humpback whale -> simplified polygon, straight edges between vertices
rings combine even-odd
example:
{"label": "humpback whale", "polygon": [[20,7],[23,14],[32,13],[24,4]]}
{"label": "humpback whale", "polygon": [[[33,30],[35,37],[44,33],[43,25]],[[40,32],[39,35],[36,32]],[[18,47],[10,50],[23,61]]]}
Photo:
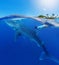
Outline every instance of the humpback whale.
{"label": "humpback whale", "polygon": [[[59,64],[59,60],[54,57],[55,56],[50,55],[50,54],[46,48],[45,45],[41,39],[37,36],[36,31],[32,29],[32,26],[31,29],[28,25],[32,23],[29,22],[28,21],[25,23],[24,20],[28,19],[26,18],[34,19],[40,22],[40,19],[35,18],[31,17],[22,16],[16,15],[10,15],[12,16],[8,16],[0,18],[0,21],[5,22],[8,26],[12,27],[13,31],[14,29],[16,33],[15,36],[16,34],[16,40],[19,36],[23,35],[27,36],[32,40],[36,42],[43,50],[43,52],[42,52],[40,57],[39,60],[49,59]],[[48,25],[50,24],[45,24],[44,22],[43,26],[37,26],[37,28],[42,28],[50,26]],[[17,19],[18,17],[19,19],[20,20]],[[26,25],[27,22],[29,23],[27,24]],[[34,28],[35,28],[35,27],[34,26]]]}

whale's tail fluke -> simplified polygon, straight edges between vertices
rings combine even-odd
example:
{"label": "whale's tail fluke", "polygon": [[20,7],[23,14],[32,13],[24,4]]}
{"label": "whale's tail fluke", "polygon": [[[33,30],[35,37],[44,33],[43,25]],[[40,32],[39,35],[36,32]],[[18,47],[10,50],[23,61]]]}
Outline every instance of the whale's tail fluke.
{"label": "whale's tail fluke", "polygon": [[49,55],[48,55],[44,52],[42,52],[40,57],[39,60],[43,60],[48,59],[59,64],[59,59],[56,58],[56,57]]}

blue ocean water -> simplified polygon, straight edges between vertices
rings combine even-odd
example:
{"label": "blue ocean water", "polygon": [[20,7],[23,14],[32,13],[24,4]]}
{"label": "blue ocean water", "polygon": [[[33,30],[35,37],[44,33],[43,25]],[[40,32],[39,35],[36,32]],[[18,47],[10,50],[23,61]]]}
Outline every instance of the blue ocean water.
{"label": "blue ocean water", "polygon": [[[39,58],[41,54],[43,51],[40,47],[38,47],[36,43],[32,41],[26,36],[20,36],[15,43],[14,39],[15,35],[15,31],[4,22],[0,22],[0,65],[53,65],[51,64],[55,65],[59,65],[58,63],[56,63],[53,61],[49,59],[39,60]],[[41,30],[38,30],[36,31],[39,38],[40,36],[40,38],[44,43],[46,47],[46,48],[50,54],[57,58],[58,60],[59,58],[59,28],[53,27],[49,27]],[[38,21],[30,19],[25,19],[27,20],[23,20],[26,24],[27,21],[32,23],[31,24],[31,26],[29,23],[29,26],[33,28],[33,26],[41,25],[42,24],[38,22]],[[59,19],[58,20],[59,22]]]}

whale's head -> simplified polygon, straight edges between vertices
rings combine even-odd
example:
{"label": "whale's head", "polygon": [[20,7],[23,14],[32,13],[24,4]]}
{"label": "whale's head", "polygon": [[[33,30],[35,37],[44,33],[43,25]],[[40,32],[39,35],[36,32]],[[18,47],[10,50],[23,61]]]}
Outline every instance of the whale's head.
{"label": "whale's head", "polygon": [[5,23],[9,26],[15,30],[15,29],[19,28],[19,27],[21,23],[24,18],[16,18],[18,19],[15,18],[11,19],[5,20]]}
{"label": "whale's head", "polygon": [[25,17],[26,19],[26,17],[18,15],[9,15],[11,16],[7,16],[0,18],[0,21],[3,21],[4,22],[9,26],[13,28],[14,28],[18,27],[21,22],[19,21],[22,21]]}

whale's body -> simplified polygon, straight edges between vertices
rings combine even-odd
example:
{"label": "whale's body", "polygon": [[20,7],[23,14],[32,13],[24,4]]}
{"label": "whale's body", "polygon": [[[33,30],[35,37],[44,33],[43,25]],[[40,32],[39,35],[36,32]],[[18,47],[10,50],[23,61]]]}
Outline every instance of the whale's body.
{"label": "whale's body", "polygon": [[[31,40],[35,41],[43,49],[43,53],[41,54],[41,56],[40,56],[40,60],[45,59],[45,58],[49,58],[50,60],[53,60],[55,62],[59,63],[59,60],[58,60],[49,54],[49,52],[47,50],[44,44],[41,39],[39,38],[38,37],[36,33],[36,29],[35,26],[33,26],[34,24],[32,24],[30,22],[35,22],[30,20],[32,18],[29,18],[30,21],[26,20],[27,19],[27,17],[22,17],[22,16],[8,16],[8,17],[3,17],[3,18],[0,18],[0,21],[4,21],[6,24],[8,24],[8,26],[12,27],[13,30],[15,30],[16,34],[15,35],[16,35],[16,40],[17,38],[22,35],[28,36]],[[17,18],[19,18],[18,20]],[[33,25],[31,26],[31,25]],[[25,20],[25,21],[24,21]],[[29,25],[30,25],[30,26]],[[33,26],[33,27],[32,26]]]}

